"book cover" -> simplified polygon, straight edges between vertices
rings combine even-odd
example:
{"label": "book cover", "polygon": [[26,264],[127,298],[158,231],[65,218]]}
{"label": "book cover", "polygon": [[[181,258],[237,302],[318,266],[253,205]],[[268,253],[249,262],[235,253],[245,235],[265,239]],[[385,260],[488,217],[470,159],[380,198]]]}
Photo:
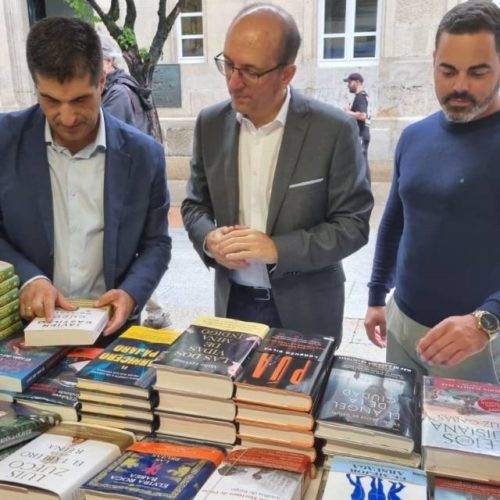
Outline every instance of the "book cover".
{"label": "book cover", "polygon": [[4,281],[9,278],[15,274],[15,272],[14,268],[12,264],[4,261],[0,261],[0,282]]}
{"label": "book cover", "polygon": [[371,429],[413,440],[418,428],[416,424],[418,403],[416,378],[414,370],[394,364],[370,361],[344,356],[336,356],[333,365],[320,406],[318,420],[326,427],[330,424],[344,424],[355,427],[354,431],[366,429]]}
{"label": "book cover", "polygon": [[467,453],[476,453],[500,457],[500,386],[496,385],[462,380],[425,376],[423,382],[423,407],[422,446],[442,447]]}
{"label": "book cover", "polygon": [[124,454],[83,485],[82,489],[84,493],[97,492],[119,495],[129,498],[148,500],[165,498],[183,500],[192,499],[202,485],[221,462],[224,456],[223,452],[216,448],[204,446],[193,446],[185,444],[172,443],[154,438],[147,438],[130,446]]}
{"label": "book cover", "polygon": [[207,500],[251,498],[253,500],[300,500],[306,488],[308,482],[310,469],[310,459],[304,455],[277,450],[272,450],[261,448],[238,449],[230,453],[223,462],[214,472],[196,495],[195,500]]}
{"label": "book cover", "polygon": [[63,423],[58,426],[39,436],[16,451],[0,462],[0,491],[13,491],[9,487],[18,486],[18,491],[25,494],[28,499],[33,488],[44,491],[55,493],[62,500],[72,500],[78,497],[78,488],[88,479],[119,456],[123,448],[132,444],[135,440],[133,434],[123,431],[108,429],[103,427],[97,428],[75,423]]}
{"label": "book cover", "polygon": [[361,499],[365,498],[411,500],[427,500],[427,478],[425,472],[416,468],[403,467],[388,463],[375,461],[352,459],[345,457],[334,457],[332,461],[324,491],[323,498],[342,500]]}
{"label": "book cover", "polygon": [[54,425],[60,422],[60,418],[58,414],[34,409],[19,403],[9,403],[0,401],[0,449],[8,448],[22,442],[27,441],[35,437],[44,432]]}
{"label": "book cover", "polygon": [[72,350],[51,369],[32,384],[22,393],[18,394],[16,399],[22,401],[36,401],[48,403],[56,405],[67,406],[77,409],[78,405],[78,392],[76,386],[76,374],[93,359],[104,350],[100,348],[79,347]]}
{"label": "book cover", "polygon": [[240,372],[243,364],[268,331],[268,327],[265,325],[215,317],[201,317],[188,327],[181,335],[163,358],[156,363],[157,369],[170,368],[202,372],[208,374],[220,375],[234,379]]}
{"label": "book cover", "polygon": [[180,333],[169,330],[158,330],[140,326],[133,326],[114,341],[101,353],[78,373],[77,386],[82,389],[93,390],[97,389],[103,392],[130,394],[131,388],[139,388],[148,398],[156,379],[156,371],[152,366],[169,348]]}
{"label": "book cover", "polygon": [[3,390],[9,390],[18,392],[22,392],[32,383],[60,360],[66,354],[67,350],[59,347],[27,347],[24,342],[24,335],[22,331],[5,339],[0,342],[0,388]]}
{"label": "book cover", "polygon": [[[322,383],[330,367],[333,358],[334,346],[334,339],[322,336],[305,336],[301,333],[290,330],[273,328],[265,338],[236,381],[236,400],[267,404],[305,411],[309,411],[317,395],[322,388]],[[294,408],[292,404],[300,405],[300,400],[293,400],[288,402],[285,396],[291,392],[304,397],[302,405]]]}
{"label": "book cover", "polygon": [[1,281],[0,282],[0,295],[6,294],[8,292],[13,289],[19,288],[20,280],[18,276],[14,274],[8,278]]}
{"label": "book cover", "polygon": [[71,311],[55,308],[54,315],[52,322],[48,322],[42,317],[35,317],[24,330],[26,345],[33,346],[68,345],[92,345],[99,336],[105,327],[109,318],[107,309],[88,307],[81,307],[76,310]]}
{"label": "book cover", "polygon": [[3,306],[9,303],[18,298],[19,294],[19,290],[18,288],[14,288],[0,295],[0,306]]}
{"label": "book cover", "polygon": [[500,500],[500,485],[491,485],[441,477],[436,477],[434,483],[434,500]]}

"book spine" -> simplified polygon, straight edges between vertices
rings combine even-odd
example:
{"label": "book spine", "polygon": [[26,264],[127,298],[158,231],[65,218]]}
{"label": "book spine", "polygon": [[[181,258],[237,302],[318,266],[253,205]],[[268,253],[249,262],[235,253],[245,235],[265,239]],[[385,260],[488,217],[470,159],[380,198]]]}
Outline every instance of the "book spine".
{"label": "book spine", "polygon": [[1,330],[0,331],[0,340],[4,340],[4,339],[21,330],[22,328],[22,322],[19,320],[17,321],[11,325]]}
{"label": "book spine", "polygon": [[0,271],[0,282],[7,280],[9,278],[15,274],[15,271],[13,266],[9,264],[10,265],[6,266],[1,270]]}
{"label": "book spine", "polygon": [[4,281],[0,282],[0,295],[4,294],[13,289],[18,287],[20,283],[19,277],[17,275],[13,275],[13,276]]}
{"label": "book spine", "polygon": [[0,296],[0,307],[2,307],[9,303],[18,298],[19,294],[19,290],[17,287],[12,289],[1,295]]}
{"label": "book spine", "polygon": [[0,319],[2,319],[10,315],[11,314],[18,312],[19,308],[19,300],[20,299],[16,298],[14,300],[5,305],[0,307]]}

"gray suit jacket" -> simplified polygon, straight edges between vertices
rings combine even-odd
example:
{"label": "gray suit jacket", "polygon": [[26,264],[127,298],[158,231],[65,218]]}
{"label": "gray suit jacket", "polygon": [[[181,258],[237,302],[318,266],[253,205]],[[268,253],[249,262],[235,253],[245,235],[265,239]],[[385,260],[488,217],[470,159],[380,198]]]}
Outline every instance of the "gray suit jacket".
{"label": "gray suit jacket", "polygon": [[[283,326],[310,334],[321,333],[336,336],[339,343],[341,335],[339,328],[343,313],[343,284],[345,280],[341,260],[367,243],[369,228],[368,222],[373,203],[366,167],[360,148],[356,121],[338,109],[301,95],[291,89],[291,99],[273,183],[266,232],[271,235],[278,249],[278,262],[270,277],[273,295]],[[239,126],[232,104],[228,101],[204,109],[197,118],[190,179],[182,209],[184,223],[195,248],[206,264],[215,267],[215,313],[222,316],[226,315],[230,286],[228,269],[218,265],[203,252],[203,244],[207,233],[214,228],[238,223],[239,190],[238,181],[238,160]]]}

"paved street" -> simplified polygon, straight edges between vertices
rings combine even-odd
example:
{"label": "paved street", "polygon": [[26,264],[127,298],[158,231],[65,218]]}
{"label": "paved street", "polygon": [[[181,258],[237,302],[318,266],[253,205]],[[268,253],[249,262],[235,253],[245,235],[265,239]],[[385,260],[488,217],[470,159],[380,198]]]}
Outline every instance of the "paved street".
{"label": "paved street", "polygon": [[[176,329],[185,329],[194,317],[201,314],[213,314],[213,272],[206,269],[193,249],[181,222],[178,205],[183,195],[183,185],[173,185],[171,190],[173,202],[170,217],[171,234],[173,239],[172,261],[157,290],[161,302],[167,305],[172,321],[172,327]],[[369,342],[364,332],[363,321],[367,298],[366,284],[369,278],[375,242],[376,233],[389,188],[389,183],[374,183],[373,187],[376,203],[372,216],[370,241],[367,245],[344,261],[347,279],[346,286],[346,301],[344,327],[344,338],[339,353],[375,360],[384,360],[386,353]]]}

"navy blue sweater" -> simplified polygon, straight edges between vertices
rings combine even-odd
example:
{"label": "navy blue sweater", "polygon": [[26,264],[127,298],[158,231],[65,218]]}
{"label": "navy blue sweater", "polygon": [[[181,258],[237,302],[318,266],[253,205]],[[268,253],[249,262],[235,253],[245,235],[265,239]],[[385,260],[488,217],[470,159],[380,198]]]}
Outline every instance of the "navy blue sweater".
{"label": "navy blue sweater", "polygon": [[500,112],[469,123],[453,123],[448,121],[440,111],[404,129],[396,150],[394,177],[388,201],[379,229],[371,279],[369,285],[369,306],[384,306],[386,294],[395,285],[395,300],[402,311],[412,319],[430,328],[450,315],[463,315],[478,309],[488,310],[500,316]]}

